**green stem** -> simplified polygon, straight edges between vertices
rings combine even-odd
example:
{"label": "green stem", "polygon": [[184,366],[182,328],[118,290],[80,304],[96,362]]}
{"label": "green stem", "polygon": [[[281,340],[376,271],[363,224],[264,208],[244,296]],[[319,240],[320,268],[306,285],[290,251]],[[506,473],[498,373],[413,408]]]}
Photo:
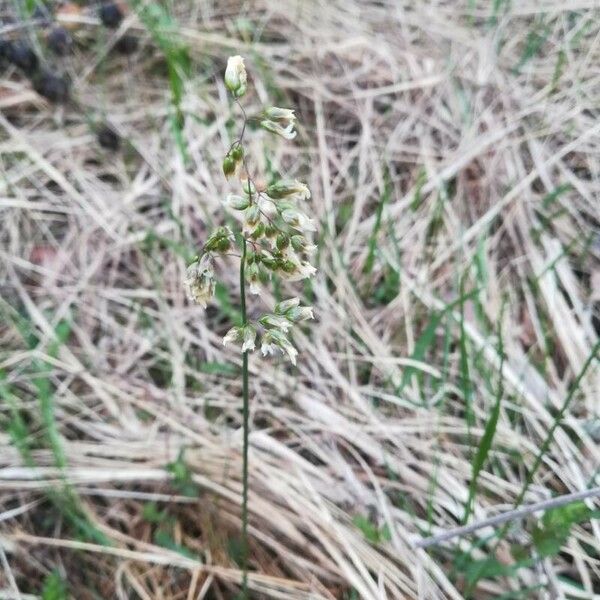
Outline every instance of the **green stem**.
{"label": "green stem", "polygon": [[[243,419],[243,468],[242,477],[243,489],[242,512],[242,600],[248,600],[248,559],[249,555],[248,532],[248,469],[249,413],[248,382],[248,351],[243,351],[242,374]],[[245,265],[247,246],[246,240],[242,238],[242,255],[240,263],[240,291],[242,322],[242,326],[247,325],[245,284]]]}

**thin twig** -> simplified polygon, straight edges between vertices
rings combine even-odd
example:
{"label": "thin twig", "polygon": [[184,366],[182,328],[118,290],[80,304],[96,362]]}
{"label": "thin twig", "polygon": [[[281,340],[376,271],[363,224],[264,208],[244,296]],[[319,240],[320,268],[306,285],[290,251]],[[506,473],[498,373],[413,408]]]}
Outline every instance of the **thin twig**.
{"label": "thin twig", "polygon": [[545,510],[559,507],[570,503],[576,501],[596,496],[600,496],[600,487],[596,487],[591,489],[564,495],[525,506],[464,526],[458,527],[430,537],[421,539],[414,543],[415,548],[425,548],[438,545],[456,537],[462,537],[487,526],[494,526],[521,518],[527,515],[541,510]]}

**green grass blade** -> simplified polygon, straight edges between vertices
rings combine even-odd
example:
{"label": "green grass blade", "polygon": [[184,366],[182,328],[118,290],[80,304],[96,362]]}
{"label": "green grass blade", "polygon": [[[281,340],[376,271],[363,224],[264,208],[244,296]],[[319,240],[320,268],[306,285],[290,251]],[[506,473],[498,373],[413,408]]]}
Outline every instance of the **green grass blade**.
{"label": "green grass blade", "polygon": [[[502,321],[503,320],[501,316],[498,331],[498,353],[500,357],[499,378],[498,388],[494,405],[486,426],[475,456],[472,463],[472,474],[469,486],[468,498],[465,507],[465,511],[462,523],[466,523],[471,513],[477,490],[477,482],[480,474],[485,464],[492,447],[494,437],[496,432],[504,390],[503,381],[504,352],[502,335],[501,331]],[[502,315],[504,311],[504,304],[501,313]]]}
{"label": "green grass blade", "polygon": [[392,188],[388,166],[386,164],[383,170],[384,188],[377,206],[376,218],[368,243],[368,254],[362,271],[366,274],[371,273],[374,266],[377,241],[377,237],[382,223],[382,216],[384,207],[390,200],[392,192]]}

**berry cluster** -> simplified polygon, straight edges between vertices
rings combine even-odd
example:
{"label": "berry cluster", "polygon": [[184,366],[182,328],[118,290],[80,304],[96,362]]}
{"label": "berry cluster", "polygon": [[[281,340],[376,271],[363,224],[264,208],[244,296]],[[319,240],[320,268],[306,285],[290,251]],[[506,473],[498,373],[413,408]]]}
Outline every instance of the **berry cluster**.
{"label": "berry cluster", "polygon": [[55,103],[63,103],[67,101],[69,96],[69,83],[65,76],[55,74],[48,68],[42,65],[40,60],[30,44],[23,39],[0,41],[0,60],[5,61],[13,65],[30,79],[36,92]]}
{"label": "berry cluster", "polygon": [[[12,66],[30,80],[34,90],[53,104],[65,104],[72,100],[69,78],[48,61],[62,59],[72,53],[78,39],[78,32],[85,21],[84,17],[96,15],[102,25],[107,28],[114,29],[119,27],[127,13],[126,6],[120,2],[104,1],[99,4],[94,3],[88,9],[82,0],[78,3],[70,2],[39,4],[32,14],[29,24],[35,28],[37,43],[33,43],[33,38],[20,32],[31,32],[32,28],[16,22],[11,34],[0,40],[0,66]],[[117,133],[107,125],[100,125],[96,132],[98,141],[102,147],[115,151],[120,147],[120,139]],[[128,33],[119,37],[114,46],[115,50],[122,54],[132,54],[138,47],[138,38]]]}

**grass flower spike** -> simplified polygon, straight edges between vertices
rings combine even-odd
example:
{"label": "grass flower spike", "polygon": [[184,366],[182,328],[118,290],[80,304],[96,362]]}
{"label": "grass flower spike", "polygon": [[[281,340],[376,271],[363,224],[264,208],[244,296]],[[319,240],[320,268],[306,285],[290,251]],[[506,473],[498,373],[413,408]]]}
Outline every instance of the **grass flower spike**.
{"label": "grass flower spike", "polygon": [[261,126],[268,131],[289,140],[293,139],[296,135],[294,129],[296,121],[296,118],[293,110],[284,108],[274,107],[269,107],[264,112],[264,118],[261,122]]}
{"label": "grass flower spike", "polygon": [[[237,232],[223,226],[218,227],[206,238],[201,256],[189,266],[186,274],[185,287],[189,299],[205,307],[214,294],[215,286],[213,259],[218,254],[236,254],[235,245],[239,247],[240,264],[239,269],[241,322],[228,330],[223,339],[223,345],[239,347],[242,355],[243,471],[242,532],[242,599],[248,599],[247,573],[249,552],[248,537],[248,450],[249,416],[248,355],[260,344],[263,356],[281,355],[295,365],[298,353],[290,336],[298,323],[314,318],[312,308],[300,305],[300,298],[294,298],[277,303],[263,315],[249,319],[247,307],[246,288],[251,294],[261,297],[265,285],[275,278],[293,282],[313,276],[317,272],[310,262],[310,253],[314,247],[308,236],[316,230],[316,224],[298,205],[309,200],[312,196],[307,185],[295,179],[284,179],[273,181],[267,186],[257,186],[248,166],[251,157],[247,157],[243,146],[248,118],[239,100],[247,91],[247,76],[243,58],[238,56],[229,57],[225,74],[225,84],[243,117],[240,136],[234,141],[223,159],[222,170],[227,179],[239,178],[240,188],[223,199],[223,205],[237,220],[239,228]],[[271,107],[261,112],[260,119],[261,125],[265,130],[289,140],[295,137],[296,117],[292,109]]]}
{"label": "grass flower spike", "polygon": [[294,207],[284,208],[281,213],[282,219],[292,227],[300,231],[307,232],[311,232],[316,231],[316,225],[306,214]]}
{"label": "grass flower spike", "polygon": [[270,132],[280,136],[287,140],[291,140],[294,139],[297,133],[294,129],[294,124],[290,123],[285,127],[278,123],[270,120],[261,120],[261,126],[266,130]]}
{"label": "grass flower spike", "polygon": [[270,107],[265,110],[265,116],[270,120],[278,122],[282,122],[286,124],[291,123],[295,123],[296,119],[294,112],[294,110],[285,108],[274,107]]}
{"label": "grass flower spike", "polygon": [[240,55],[229,57],[225,74],[225,84],[235,98],[240,98],[245,94],[247,87],[247,76],[244,64],[244,60]]}
{"label": "grass flower spike", "polygon": [[204,254],[201,259],[193,262],[187,269],[184,284],[186,294],[189,300],[205,308],[214,295],[215,285],[214,272],[210,255]]}
{"label": "grass flower spike", "polygon": [[263,356],[276,354],[278,352],[282,352],[286,354],[291,363],[295,365],[298,352],[297,351],[284,332],[276,328],[272,328],[267,331],[263,337],[262,342],[261,349]]}
{"label": "grass flower spike", "polygon": [[307,185],[296,180],[291,181],[289,180],[281,180],[269,186],[266,191],[267,195],[273,199],[292,198],[296,198],[306,200],[310,199],[311,196],[310,191]]}
{"label": "grass flower spike", "polygon": [[255,349],[256,330],[252,325],[248,325],[241,327],[232,327],[223,338],[223,345],[232,345],[241,343],[241,351],[243,352],[250,351]]}

